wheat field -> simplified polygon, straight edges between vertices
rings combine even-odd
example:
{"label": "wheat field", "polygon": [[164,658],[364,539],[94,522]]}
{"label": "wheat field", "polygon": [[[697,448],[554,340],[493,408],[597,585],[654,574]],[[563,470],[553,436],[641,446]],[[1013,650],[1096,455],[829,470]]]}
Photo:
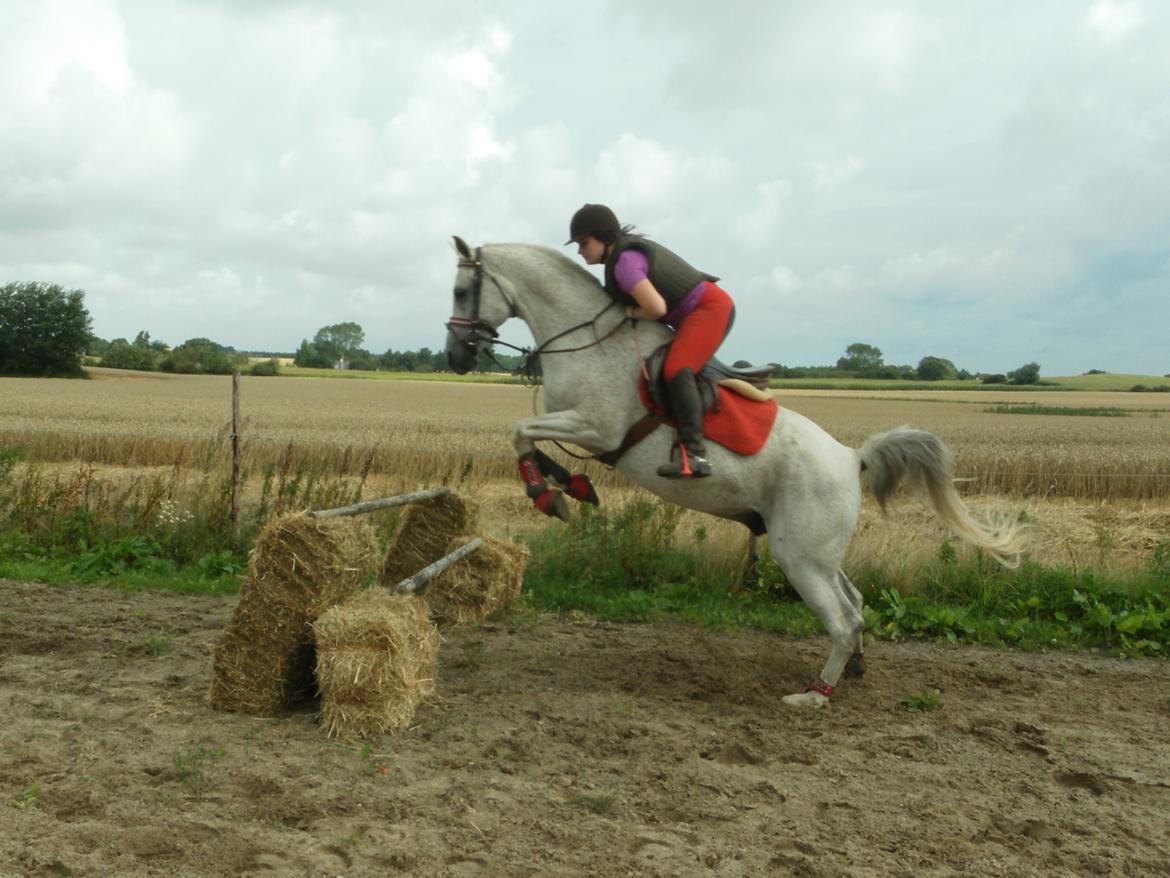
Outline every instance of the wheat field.
{"label": "wheat field", "polygon": [[[1036,528],[1034,558],[1101,569],[1139,565],[1153,547],[1170,538],[1170,397],[1161,394],[1034,392],[1025,397],[1030,405],[1123,408],[1127,417],[997,414],[988,410],[1000,403],[1021,401],[1012,393],[775,391],[780,404],[810,417],[843,442],[856,446],[872,433],[906,423],[938,434],[955,450],[959,487],[976,511],[1025,510]],[[360,482],[364,497],[378,496],[455,481],[485,507],[485,532],[503,536],[549,524],[531,506],[516,480],[511,437],[513,422],[540,409],[540,394],[528,387],[460,382],[366,381],[245,377],[242,381],[244,471],[302,468],[352,485]],[[180,498],[183,484],[230,467],[231,378],[95,370],[95,380],[0,379],[0,448],[21,446],[26,465],[47,468],[63,481],[141,486],[152,474]],[[936,554],[947,535],[932,515],[916,503],[906,502],[884,518],[868,499],[850,556],[853,563],[875,563],[913,579],[917,565]],[[716,563],[734,567],[747,549],[742,526],[687,512],[679,529],[682,536],[704,533]],[[606,503],[621,502],[635,492],[624,478],[599,466],[564,461],[593,475]]]}
{"label": "wheat field", "polygon": [[[1013,393],[775,391],[780,404],[811,418],[842,442],[857,446],[869,435],[904,423],[936,433],[955,450],[957,474],[966,493],[1034,497],[1155,500],[1170,498],[1170,394],[1029,392],[1025,402],[1055,407],[1123,409],[1125,418],[990,413],[995,404],[1020,402]],[[288,453],[344,474],[360,464],[375,473],[426,480],[461,471],[485,480],[512,477],[515,464],[510,438],[514,421],[540,410],[539,392],[520,386],[460,382],[352,381],[242,378],[242,440],[253,463],[271,462]],[[30,460],[136,466],[194,465],[220,454],[231,422],[230,378],[94,370],[97,380],[0,379],[0,444],[24,446]],[[588,471],[605,485],[614,478],[598,466]]]}

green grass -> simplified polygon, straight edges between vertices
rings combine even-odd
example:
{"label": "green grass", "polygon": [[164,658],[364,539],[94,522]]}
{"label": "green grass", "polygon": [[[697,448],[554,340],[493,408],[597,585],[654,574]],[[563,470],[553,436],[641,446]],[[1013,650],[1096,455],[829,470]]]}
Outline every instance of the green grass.
{"label": "green grass", "polygon": [[[1144,569],[1119,577],[1026,563],[1016,570],[1005,570],[979,554],[961,561],[954,551],[942,551],[917,572],[915,593],[900,592],[886,570],[876,567],[849,570],[866,599],[865,622],[870,635],[891,640],[918,639],[981,644],[1027,650],[1090,649],[1121,655],[1170,656],[1170,539],[1152,548]],[[543,612],[584,612],[599,619],[626,622],[682,621],[717,629],[749,626],[799,637],[823,635],[823,627],[788,585],[775,563],[764,559],[757,567],[759,583],[749,588],[740,587],[737,571],[722,569],[703,556],[704,538],[698,530],[685,544],[676,537],[682,510],[645,497],[609,511],[587,506],[571,521],[524,535],[533,555],[526,572],[522,602],[512,615],[518,620]],[[86,582],[128,590],[153,589],[183,593],[227,595],[239,590],[239,571],[213,566],[161,564],[147,554],[141,563],[94,572]],[[0,578],[70,584],[79,581],[74,555],[57,551],[35,552],[17,541],[0,554]],[[165,634],[135,647],[146,654],[157,654],[169,647]]]}
{"label": "green grass", "polygon": [[907,694],[900,699],[900,704],[907,710],[911,712],[923,712],[935,710],[941,706],[941,692],[937,689],[924,689],[916,693]]}
{"label": "green grass", "polygon": [[810,378],[777,378],[770,381],[769,386],[774,389],[849,390],[864,391],[915,391],[924,390],[999,391],[1026,392],[1042,390],[1061,390],[1061,387],[1034,385],[1023,386],[1004,384],[984,384],[976,380],[947,380],[933,381],[868,379],[862,378],[835,378],[814,377]]}
{"label": "green grass", "polygon": [[802,389],[871,391],[884,390],[893,391],[948,390],[1026,393],[1045,391],[1054,392],[1066,391],[1127,392],[1139,385],[1152,388],[1170,384],[1166,377],[1122,374],[1104,374],[1060,377],[1041,377],[1041,383],[1035,385],[985,384],[977,380],[952,380],[934,381],[890,380],[855,378],[828,378],[822,377],[773,379],[768,383],[774,389]]}
{"label": "green grass", "polygon": [[1066,406],[1051,406],[1029,403],[1008,403],[985,408],[984,412],[997,414],[1030,415],[1077,416],[1094,417],[1129,417],[1133,411],[1111,406],[1084,407]]}
{"label": "green grass", "polygon": [[[920,572],[921,591],[904,596],[879,567],[850,572],[866,599],[866,626],[871,635],[887,639],[925,639],[1027,649],[1100,649],[1126,655],[1170,655],[1170,547],[1170,540],[1152,549],[1146,569],[1120,581],[1092,573],[1025,564],[1016,570],[1005,570],[982,556],[961,563],[953,552],[943,552]],[[758,569],[760,586],[741,589],[730,572],[708,569],[699,548],[678,546],[675,536],[679,512],[657,501],[639,500],[613,512],[585,508],[572,522],[529,535],[532,557],[525,579],[525,604],[532,609],[557,612],[583,611],[603,620],[641,622],[670,618],[715,628],[750,626],[803,637],[823,633],[820,623],[794,593],[773,561],[763,560]]]}
{"label": "green grass", "polygon": [[350,380],[440,381],[466,383],[519,384],[524,383],[523,378],[507,373],[484,372],[459,375],[449,372],[402,372],[347,370],[282,366],[280,370],[280,377],[311,377]]}
{"label": "green grass", "polygon": [[0,579],[37,582],[60,586],[73,585],[89,585],[110,587],[129,592],[147,590],[162,591],[183,594],[216,595],[215,596],[238,594],[240,580],[237,574],[208,574],[194,566],[147,570],[132,570],[96,575],[88,578],[80,577],[70,559],[57,554],[33,555],[26,554],[18,557],[0,555]]}
{"label": "green grass", "polygon": [[1073,390],[1106,392],[1107,391],[1129,391],[1136,385],[1155,386],[1170,383],[1164,376],[1104,373],[1100,374],[1057,377],[1044,379],[1058,384],[1062,387]]}

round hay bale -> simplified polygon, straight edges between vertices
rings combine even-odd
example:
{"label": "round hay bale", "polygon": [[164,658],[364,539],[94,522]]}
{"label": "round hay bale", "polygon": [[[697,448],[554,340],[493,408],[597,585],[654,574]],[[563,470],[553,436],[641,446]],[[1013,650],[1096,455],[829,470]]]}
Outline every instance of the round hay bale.
{"label": "round hay bale", "polygon": [[374,587],[324,613],[313,625],[316,648],[316,675],[321,698],[321,721],[330,736],[357,737],[396,731],[409,723],[419,702],[435,691],[439,638],[425,601],[418,597],[393,595]]}
{"label": "round hay bale", "polygon": [[392,586],[447,554],[447,547],[453,538],[471,533],[475,528],[478,512],[477,504],[452,493],[441,497],[410,505],[407,509],[394,541],[387,553],[379,579],[383,585]]}
{"label": "round hay bale", "polygon": [[[519,596],[530,551],[525,545],[483,536],[483,543],[479,548],[438,575],[427,584],[424,596],[438,624],[454,626],[480,621]],[[442,554],[446,554],[467,543],[471,537],[460,537],[452,541]]]}
{"label": "round hay bale", "polygon": [[257,715],[274,715],[312,694],[314,660],[310,624],[326,610],[356,594],[359,581],[378,564],[377,544],[368,522],[351,519],[318,520],[302,513],[271,521],[259,535],[249,561],[234,614],[214,652],[213,675],[209,696],[213,707]]}

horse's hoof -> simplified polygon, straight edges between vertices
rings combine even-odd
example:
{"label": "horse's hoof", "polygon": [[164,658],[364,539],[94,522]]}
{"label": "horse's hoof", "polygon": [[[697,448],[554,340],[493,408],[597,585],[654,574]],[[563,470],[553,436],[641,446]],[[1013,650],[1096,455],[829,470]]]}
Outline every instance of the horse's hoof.
{"label": "horse's hoof", "polygon": [[542,512],[551,517],[555,517],[567,522],[571,519],[571,512],[564,498],[564,494],[558,490],[549,489],[534,499],[534,505]]}
{"label": "horse's hoof", "polygon": [[599,506],[599,498],[588,476],[581,474],[573,474],[566,485],[566,493],[577,501],[589,503],[595,506]]}
{"label": "horse's hoof", "polygon": [[813,691],[806,691],[806,692],[784,696],[781,701],[786,705],[793,707],[818,709],[826,707],[830,704],[830,699],[820,693]]}
{"label": "horse's hoof", "polygon": [[863,654],[858,652],[851,655],[844,669],[844,673],[847,677],[854,678],[860,678],[865,674],[866,668],[866,662]]}

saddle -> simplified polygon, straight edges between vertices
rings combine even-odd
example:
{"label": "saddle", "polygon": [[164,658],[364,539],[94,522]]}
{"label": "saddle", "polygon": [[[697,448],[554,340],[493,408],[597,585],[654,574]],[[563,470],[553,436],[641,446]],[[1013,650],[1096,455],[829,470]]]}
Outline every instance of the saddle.
{"label": "saddle", "polygon": [[[739,369],[727,365],[713,357],[696,376],[704,412],[719,411],[719,394],[716,388],[721,387],[753,401],[765,401],[773,399],[768,392],[768,383],[772,373],[772,367],[768,366]],[[670,347],[669,342],[659,347],[644,360],[647,392],[656,407],[672,419],[669,394],[663,372],[664,363]]]}

